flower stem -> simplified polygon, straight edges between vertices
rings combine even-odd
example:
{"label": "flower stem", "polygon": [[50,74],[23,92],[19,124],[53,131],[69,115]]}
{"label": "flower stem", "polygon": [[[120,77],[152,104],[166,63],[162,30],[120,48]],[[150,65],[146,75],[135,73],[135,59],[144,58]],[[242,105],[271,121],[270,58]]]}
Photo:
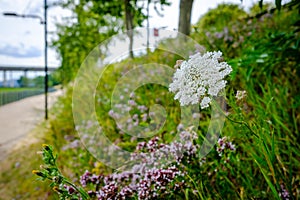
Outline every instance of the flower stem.
{"label": "flower stem", "polygon": [[258,136],[251,128],[248,124],[247,122],[243,121],[236,121],[225,115],[226,119],[227,119],[232,122],[235,123],[243,125],[255,136],[258,138],[260,138]]}
{"label": "flower stem", "polygon": [[66,179],[63,181],[68,184],[78,191],[83,199],[84,200],[88,199],[89,197],[89,195],[83,190],[78,189],[77,186],[72,183]]}
{"label": "flower stem", "polygon": [[244,125],[255,137],[259,138],[259,137],[251,128],[247,122],[243,121],[236,121],[232,119],[227,115],[226,114],[219,104],[217,103],[215,99],[213,99],[212,102],[213,106],[215,106],[226,118],[227,119],[232,122],[238,124]]}

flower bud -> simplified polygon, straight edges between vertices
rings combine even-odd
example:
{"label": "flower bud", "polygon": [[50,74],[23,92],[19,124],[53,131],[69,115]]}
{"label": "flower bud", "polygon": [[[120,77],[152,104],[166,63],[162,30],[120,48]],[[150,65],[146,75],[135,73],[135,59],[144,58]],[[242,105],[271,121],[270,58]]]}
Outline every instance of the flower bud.
{"label": "flower bud", "polygon": [[46,175],[42,172],[38,170],[33,170],[32,173],[39,176],[44,177],[46,177]]}
{"label": "flower bud", "polygon": [[50,145],[44,144],[42,145],[42,146],[46,151],[50,151],[51,150],[49,146]]}

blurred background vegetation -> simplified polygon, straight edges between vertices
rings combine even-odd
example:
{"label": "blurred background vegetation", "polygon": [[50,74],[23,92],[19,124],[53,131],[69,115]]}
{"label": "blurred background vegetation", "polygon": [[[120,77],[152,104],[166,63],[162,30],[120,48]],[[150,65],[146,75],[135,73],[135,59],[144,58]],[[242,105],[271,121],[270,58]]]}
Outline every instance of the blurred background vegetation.
{"label": "blurred background vegetation", "polygon": [[[278,0],[273,4],[260,1],[248,11],[243,10],[238,4],[221,4],[205,13],[196,24],[190,25],[188,16],[189,8],[180,8],[180,14],[189,26],[189,30],[179,27],[186,34],[205,47],[207,51],[222,51],[225,59],[233,68],[227,89],[228,112],[233,120],[247,122],[257,136],[253,135],[246,127],[226,121],[222,135],[231,137],[238,149],[228,164],[219,158],[215,150],[206,157],[206,164],[192,163],[187,166],[187,172],[201,189],[186,180],[186,188],[189,198],[194,200],[193,191],[199,189],[205,199],[281,199],[282,186],[289,194],[291,199],[300,199],[299,187],[300,183],[300,150],[299,146],[300,110],[299,78],[300,74],[300,1],[293,0],[283,6]],[[59,155],[59,166],[65,175],[76,183],[86,169],[96,173],[111,173],[112,169],[108,168],[93,158],[80,143],[74,126],[72,110],[72,83],[81,64],[95,45],[119,32],[141,26],[143,20],[147,20],[145,4],[138,4],[137,1],[128,0],[122,1],[70,0],[61,6],[68,8],[73,12],[73,17],[58,25],[58,39],[51,44],[61,55],[62,63],[57,78],[62,82],[66,92],[52,110],[50,120],[39,127],[39,131],[43,132],[39,142],[12,154],[1,171],[1,199],[55,199],[59,197],[47,187],[48,183],[37,182],[30,171],[39,166],[40,160],[34,153],[40,149],[40,143],[48,143],[54,146],[55,150]],[[129,69],[143,63],[146,59],[155,63],[163,63],[174,66],[179,57],[170,53],[155,50],[147,55],[136,57],[132,55],[127,60],[110,65],[109,70],[113,70],[116,75],[108,72],[104,82],[112,83],[106,87],[99,85],[97,93],[101,99],[109,98],[122,67]],[[123,148],[134,149],[137,140],[132,140],[128,137],[119,138],[119,133],[113,120],[109,116],[110,102],[96,102],[98,119],[106,122],[105,126],[110,133],[109,138]],[[171,97],[160,95],[162,103],[175,110],[170,109],[168,117],[169,122],[159,134],[176,130],[176,109],[177,103],[169,103]],[[141,88],[136,94],[141,97],[139,104],[150,105],[154,103],[153,94],[149,93],[149,88]],[[200,122],[199,135],[204,134],[209,124],[209,113],[204,112]],[[150,6],[156,7],[158,12],[164,14],[159,5],[166,6],[171,2],[162,0],[150,0]],[[247,100],[238,103],[234,97],[237,90],[247,90]],[[152,86],[150,88],[163,94],[166,90]],[[162,41],[158,47],[167,46],[169,41]],[[132,34],[127,36],[132,40]],[[32,159],[28,162],[29,155]]]}

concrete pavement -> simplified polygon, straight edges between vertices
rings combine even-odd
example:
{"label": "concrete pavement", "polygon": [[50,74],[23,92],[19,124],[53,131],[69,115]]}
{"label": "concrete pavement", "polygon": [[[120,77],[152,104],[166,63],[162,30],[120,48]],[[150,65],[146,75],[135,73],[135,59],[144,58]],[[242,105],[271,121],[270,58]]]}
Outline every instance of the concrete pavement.
{"label": "concrete pavement", "polygon": [[[36,126],[36,125],[44,120],[44,112],[45,100],[44,95],[38,95],[36,96],[30,97],[23,99],[19,101],[4,105],[5,106],[0,106],[0,161],[5,158],[7,154],[13,147],[15,145],[28,135]],[[58,96],[62,94],[61,90],[55,92],[49,93],[48,99],[49,105],[49,109],[53,104]]]}

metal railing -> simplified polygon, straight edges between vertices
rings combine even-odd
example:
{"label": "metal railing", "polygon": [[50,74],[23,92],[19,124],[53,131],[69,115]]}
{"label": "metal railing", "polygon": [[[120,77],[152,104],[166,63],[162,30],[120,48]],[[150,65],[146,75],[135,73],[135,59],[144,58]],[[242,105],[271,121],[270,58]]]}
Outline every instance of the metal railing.
{"label": "metal railing", "polygon": [[[0,92],[0,106],[13,102],[18,101],[25,98],[41,94],[45,93],[43,89],[34,89],[32,90],[17,91],[7,92]],[[49,89],[49,92],[51,92],[55,90],[56,89],[53,88]]]}

